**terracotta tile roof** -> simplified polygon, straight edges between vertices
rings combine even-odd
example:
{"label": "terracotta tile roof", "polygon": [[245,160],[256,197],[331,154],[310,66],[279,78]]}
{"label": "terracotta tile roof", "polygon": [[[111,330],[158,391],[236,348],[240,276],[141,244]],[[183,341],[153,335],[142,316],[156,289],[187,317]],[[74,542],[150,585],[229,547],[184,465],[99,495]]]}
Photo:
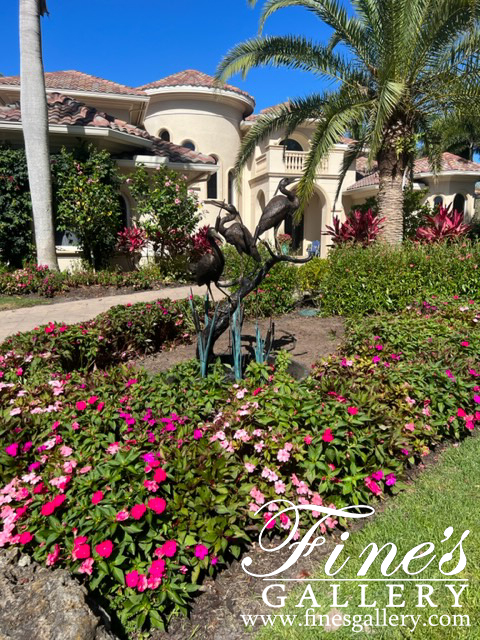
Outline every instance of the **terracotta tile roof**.
{"label": "terracotta tile roof", "polygon": [[[117,83],[75,70],[68,70],[70,71],[45,72],[45,81],[47,89],[58,89],[64,92],[73,91],[77,91],[123,95],[145,95],[143,91]],[[0,85],[9,85],[20,86],[20,76],[7,76],[5,77],[0,77]]]}
{"label": "terracotta tile roof", "polygon": [[[452,153],[446,152],[442,154],[442,159],[441,170],[445,172],[455,171],[458,172],[469,172],[480,173],[480,163],[472,162]],[[432,172],[428,158],[421,158],[416,161],[414,167],[416,174],[425,173],[430,173]]]}
{"label": "terracotta tile roof", "polygon": [[145,91],[151,89],[166,87],[183,86],[195,86],[200,87],[225,89],[247,97],[254,102],[253,97],[246,92],[234,86],[227,84],[221,85],[217,85],[213,77],[197,70],[190,69],[184,71],[178,72],[170,75],[157,81],[152,82],[139,87],[140,90]]}
{"label": "terracotta tile roof", "polygon": [[[441,172],[468,172],[480,174],[480,164],[465,159],[449,152],[442,153]],[[366,175],[345,190],[351,191],[379,184],[379,176],[375,162],[370,173]],[[424,174],[432,173],[432,171],[428,158],[424,157],[415,161],[414,166],[414,177]],[[356,162],[357,173],[367,173],[367,161],[365,157],[359,157]]]}
{"label": "terracotta tile roof", "polygon": [[[162,140],[152,136],[145,130],[130,124],[78,101],[73,98],[57,93],[50,93],[47,97],[49,125],[62,125],[107,128],[151,141],[153,145],[150,154],[168,158],[172,162],[189,163],[216,164],[214,158]],[[20,103],[16,103],[5,106],[0,106],[0,122],[21,123]],[[149,150],[145,149],[142,154],[149,155]]]}

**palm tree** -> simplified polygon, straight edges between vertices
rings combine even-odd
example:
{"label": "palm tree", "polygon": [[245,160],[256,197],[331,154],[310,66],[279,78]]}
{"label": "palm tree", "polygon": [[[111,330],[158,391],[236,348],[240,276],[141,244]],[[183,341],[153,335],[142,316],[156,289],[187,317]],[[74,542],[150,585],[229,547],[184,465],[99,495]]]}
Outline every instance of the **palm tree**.
{"label": "palm tree", "polygon": [[[390,243],[401,243],[403,225],[402,212],[404,179],[412,165],[417,144],[423,141],[435,169],[439,166],[439,156],[432,129],[432,118],[441,111],[454,111],[459,104],[468,104],[478,112],[479,66],[476,54],[480,47],[479,22],[480,0],[350,0],[354,12],[348,11],[336,0],[266,0],[260,19],[260,35],[233,48],[219,65],[217,79],[222,82],[240,71],[245,77],[250,69],[266,65],[282,66],[311,72],[314,77],[332,79],[335,85],[332,90],[293,100],[268,112],[257,120],[244,139],[236,163],[237,177],[260,140],[279,129],[285,129],[287,138],[302,122],[312,121],[315,126],[303,176],[297,188],[303,210],[312,194],[317,167],[340,137],[350,130],[362,133],[346,154],[340,177],[338,194],[347,170],[355,158],[366,153],[370,164],[378,163],[379,177],[378,212],[386,218],[384,237]],[[333,30],[329,43],[319,44],[301,36],[261,36],[265,21],[278,10],[294,6],[305,7]],[[248,0],[253,7],[258,0]]]}
{"label": "palm tree", "polygon": [[56,255],[53,217],[51,176],[48,133],[48,116],[42,52],[40,18],[48,13],[46,0],[19,0],[20,59],[21,65],[21,113],[33,214],[37,259],[38,264],[46,265],[53,270],[59,270]]}
{"label": "palm tree", "polygon": [[480,153],[480,117],[474,116],[459,111],[439,118],[435,125],[440,143],[442,149],[455,153],[469,160],[474,160],[474,155]]}

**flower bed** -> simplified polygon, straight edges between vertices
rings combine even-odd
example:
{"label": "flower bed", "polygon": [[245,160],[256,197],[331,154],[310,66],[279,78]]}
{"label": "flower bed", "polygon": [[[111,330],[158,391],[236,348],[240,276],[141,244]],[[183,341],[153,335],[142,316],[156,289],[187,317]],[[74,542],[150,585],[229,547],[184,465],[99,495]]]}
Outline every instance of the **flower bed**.
{"label": "flower bed", "polygon": [[163,280],[161,270],[153,265],[143,268],[137,271],[124,272],[116,271],[101,271],[95,272],[87,270],[68,272],[52,272],[46,266],[31,265],[14,271],[0,271],[0,294],[11,295],[22,295],[37,294],[47,297],[52,297],[63,292],[84,287],[97,286],[124,288],[133,288],[139,290],[145,290],[160,286]]}
{"label": "flower bed", "polygon": [[[279,504],[257,514],[261,505],[286,498],[299,502],[342,505],[364,503],[400,490],[406,469],[423,458],[439,440],[467,437],[480,421],[479,332],[480,309],[473,302],[452,300],[445,304],[434,301],[414,306],[395,316],[385,315],[349,323],[349,339],[342,354],[317,365],[308,380],[298,383],[286,373],[286,356],[280,355],[276,368],[251,364],[246,381],[240,385],[227,384],[222,368],[215,368],[208,379],[199,379],[196,363],[189,363],[156,378],[118,364],[123,349],[135,342],[139,326],[145,326],[145,305],[109,312],[91,328],[46,328],[15,338],[2,346],[0,391],[2,413],[0,467],[4,486],[0,491],[1,545],[15,544],[47,566],[65,566],[85,581],[90,590],[105,597],[127,631],[164,624],[172,612],[185,613],[203,575],[212,575],[247,544],[264,524],[275,532],[291,527],[287,517],[272,519]],[[184,334],[182,311],[165,304],[164,308],[149,310],[159,323],[162,317],[178,338]],[[108,368],[95,369],[104,356],[98,344],[99,326],[109,331]],[[71,367],[69,357],[60,355],[71,341],[76,341],[74,361],[84,367],[83,373]],[[327,519],[325,529],[344,524]],[[134,343],[136,349],[149,348],[149,342]]]}

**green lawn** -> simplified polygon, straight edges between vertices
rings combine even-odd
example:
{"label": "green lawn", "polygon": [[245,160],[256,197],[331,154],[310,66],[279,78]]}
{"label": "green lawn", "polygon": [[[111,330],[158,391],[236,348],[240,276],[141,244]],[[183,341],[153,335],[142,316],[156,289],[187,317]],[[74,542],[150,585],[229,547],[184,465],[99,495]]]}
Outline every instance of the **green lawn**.
{"label": "green lawn", "polygon": [[35,297],[13,296],[0,296],[0,311],[8,310],[39,305],[49,304],[51,302],[45,298]]}
{"label": "green lawn", "polygon": [[[476,437],[468,440],[458,447],[451,447],[442,454],[437,464],[422,474],[406,491],[390,502],[385,511],[361,531],[352,534],[336,567],[348,556],[352,558],[337,577],[354,578],[368,552],[358,561],[359,554],[370,542],[376,542],[379,548],[387,542],[394,542],[398,546],[397,562],[392,563],[392,568],[396,567],[407,551],[423,542],[434,542],[437,558],[420,577],[444,578],[438,569],[438,559],[445,553],[452,550],[466,529],[471,532],[463,544],[467,560],[466,569],[453,578],[469,578],[469,585],[460,597],[461,608],[451,608],[453,598],[443,582],[432,583],[434,589],[432,600],[438,608],[417,608],[417,583],[406,582],[403,597],[406,604],[404,608],[386,608],[387,615],[422,615],[414,632],[404,628],[373,628],[368,632],[360,631],[353,633],[352,626],[340,628],[334,633],[335,640],[372,638],[471,639],[480,639],[480,438]],[[295,607],[308,583],[304,582],[285,592],[291,593],[284,609],[265,608],[264,614],[297,614],[294,626],[283,627],[277,618],[274,627],[263,628],[256,636],[256,640],[307,640],[332,637],[321,627],[305,626],[305,609],[311,606],[311,600],[305,601],[305,608]],[[374,609],[358,608],[360,591],[357,583],[342,582],[339,591],[339,603],[350,602],[350,607],[337,609],[343,615],[371,614]],[[431,614],[440,615],[469,615],[470,627],[451,626],[441,627],[424,626]],[[315,614],[325,614],[331,610],[331,590],[330,582],[310,582],[318,603],[326,603],[315,610]],[[384,609],[388,601],[386,583],[368,582],[366,603],[376,602],[379,609]],[[366,578],[384,578],[375,562]],[[454,526],[454,532],[450,540],[442,545],[443,533],[448,526]],[[413,562],[411,569],[418,569],[427,563],[431,556]],[[455,554],[452,563],[443,566],[444,572],[456,566],[459,556]],[[323,563],[316,577],[325,578]],[[405,577],[398,571],[394,577]],[[459,583],[452,583],[458,591]]]}

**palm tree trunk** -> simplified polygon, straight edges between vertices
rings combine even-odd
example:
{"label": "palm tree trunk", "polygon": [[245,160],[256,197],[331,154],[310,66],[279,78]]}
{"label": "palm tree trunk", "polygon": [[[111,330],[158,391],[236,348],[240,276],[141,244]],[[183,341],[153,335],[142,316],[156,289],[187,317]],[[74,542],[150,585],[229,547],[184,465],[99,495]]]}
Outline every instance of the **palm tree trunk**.
{"label": "palm tree trunk", "polygon": [[48,117],[42,51],[40,16],[47,13],[46,0],[19,0],[20,53],[21,69],[21,113],[33,214],[37,260],[37,264],[46,265],[53,270],[58,270],[53,220],[51,175],[48,132]]}
{"label": "palm tree trunk", "polygon": [[403,179],[406,164],[403,158],[398,156],[394,145],[389,144],[388,147],[384,147],[378,156],[379,183],[378,202],[379,217],[385,217],[382,234],[382,238],[390,244],[395,245],[401,244],[403,240],[403,206],[404,202]]}

